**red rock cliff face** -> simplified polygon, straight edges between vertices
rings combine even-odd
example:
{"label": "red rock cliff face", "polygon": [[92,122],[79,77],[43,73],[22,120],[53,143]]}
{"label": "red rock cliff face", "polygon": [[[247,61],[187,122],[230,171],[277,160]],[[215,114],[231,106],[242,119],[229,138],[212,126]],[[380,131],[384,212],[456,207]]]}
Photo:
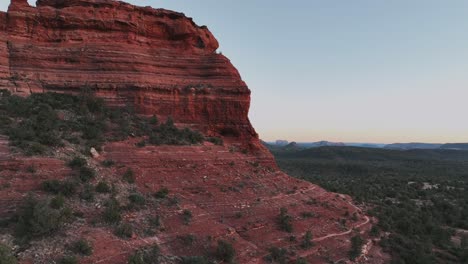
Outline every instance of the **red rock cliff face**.
{"label": "red rock cliff face", "polygon": [[147,7],[137,7],[121,2],[106,0],[39,0],[36,7],[29,6],[26,0],[13,0],[7,13],[0,13],[0,87],[21,94],[47,91],[76,92],[85,87],[95,90],[98,95],[115,105],[132,104],[143,114],[155,114],[162,117],[171,116],[178,122],[196,126],[208,134],[238,137],[245,143],[258,144],[257,136],[248,119],[250,100],[250,91],[242,80],[238,72],[226,57],[216,53],[218,43],[206,26],[199,27],[189,18],[180,13]]}

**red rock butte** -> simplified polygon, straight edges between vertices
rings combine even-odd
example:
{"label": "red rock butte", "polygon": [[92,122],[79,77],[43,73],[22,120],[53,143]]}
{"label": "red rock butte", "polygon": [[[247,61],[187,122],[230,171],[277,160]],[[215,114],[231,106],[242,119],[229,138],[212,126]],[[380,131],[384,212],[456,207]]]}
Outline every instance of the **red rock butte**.
{"label": "red rock butte", "polygon": [[209,134],[240,138],[245,142],[258,143],[257,136],[248,119],[250,100],[250,91],[227,57],[217,53],[218,43],[206,26],[198,26],[182,13],[148,7],[138,7],[118,1],[104,0],[37,0],[37,7],[30,7],[26,0],[12,0],[7,13],[0,12],[0,87],[18,94],[27,94],[46,91],[57,92],[76,92],[86,87],[95,91],[97,95],[116,105],[133,104],[141,114],[155,114],[163,117],[172,116],[177,122],[193,125]]}
{"label": "red rock butte", "polygon": [[[111,227],[92,224],[102,211],[103,204],[88,205],[77,198],[71,201],[79,212],[82,220],[66,226],[58,235],[34,242],[33,246],[17,253],[21,263],[47,263],[66,252],[65,245],[81,237],[91,241],[94,246],[93,255],[81,258],[80,263],[127,263],[128,257],[141,247],[157,243],[163,254],[170,256],[194,256],[212,252],[218,240],[223,239],[232,243],[237,252],[237,263],[264,263],[270,247],[288,248],[292,260],[302,257],[313,263],[347,260],[351,236],[358,232],[366,238],[365,248],[357,261],[368,263],[382,263],[381,252],[367,236],[372,221],[347,196],[328,192],[316,185],[290,177],[279,170],[271,154],[261,146],[257,135],[248,118],[250,91],[228,59],[217,52],[218,42],[205,26],[198,26],[182,13],[147,7],[138,7],[122,2],[107,0],[38,0],[35,8],[25,0],[12,0],[7,13],[0,11],[0,89],[7,89],[15,94],[27,96],[32,93],[44,92],[77,93],[83,88],[91,89],[109,104],[117,106],[132,105],[142,114],[155,115],[163,119],[171,115],[179,125],[194,127],[207,135],[222,136],[225,146],[207,144],[192,146],[153,146],[135,147],[138,139],[132,138],[119,142],[105,143],[98,158],[88,159],[88,164],[98,170],[98,178],[122,186],[121,176],[128,167],[135,172],[135,185],[130,187],[149,197],[163,187],[168,188],[170,195],[178,199],[175,206],[156,205],[137,211],[125,211],[122,220],[135,226],[136,230],[130,239],[124,240],[115,236]],[[41,182],[48,179],[64,179],[71,174],[63,156],[27,157],[11,151],[6,137],[0,137],[0,187],[0,218],[11,216],[30,191],[42,195]],[[279,208],[287,208],[294,229],[289,234],[278,227]],[[164,231],[146,232],[147,217],[160,215],[164,224]],[[314,246],[305,250],[300,245],[306,231],[312,231]],[[190,210],[193,219],[190,225],[184,224],[180,217],[185,210]],[[107,168],[100,165],[103,160],[113,160],[118,166]],[[184,235],[197,238],[190,246],[181,242]],[[238,145],[248,146],[259,151],[244,153],[239,151]],[[8,240],[8,234],[0,234],[0,241]],[[120,197],[124,202],[127,198],[124,192]]]}

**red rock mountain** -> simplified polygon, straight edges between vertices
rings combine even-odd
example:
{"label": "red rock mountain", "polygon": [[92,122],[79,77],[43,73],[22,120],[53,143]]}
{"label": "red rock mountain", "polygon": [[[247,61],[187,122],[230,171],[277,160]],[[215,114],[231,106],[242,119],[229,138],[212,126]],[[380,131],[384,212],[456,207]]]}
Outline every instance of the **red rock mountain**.
{"label": "red rock mountain", "polygon": [[[87,163],[98,171],[98,180],[114,181],[117,186],[125,186],[118,180],[128,167],[135,172],[136,190],[149,195],[165,187],[177,203],[171,206],[160,205],[126,213],[123,220],[136,228],[131,238],[121,239],[115,236],[111,227],[94,223],[104,205],[99,200],[94,204],[81,204],[78,197],[69,203],[77,204],[81,219],[67,226],[56,235],[33,242],[27,249],[18,249],[17,253],[21,263],[49,263],[67,252],[66,244],[81,237],[93,242],[93,255],[80,258],[81,263],[126,263],[129,255],[145,245],[158,244],[165,256],[212,255],[217,241],[223,239],[233,244],[237,252],[237,263],[264,263],[270,247],[288,248],[292,260],[304,257],[310,263],[322,263],[347,259],[351,236],[357,232],[366,238],[371,221],[354,205],[349,197],[328,192],[315,185],[292,178],[278,170],[270,153],[261,147],[256,133],[249,122],[250,91],[228,59],[217,52],[218,42],[205,26],[198,26],[183,14],[167,10],[133,6],[122,2],[107,0],[37,0],[37,7],[29,6],[26,0],[12,0],[7,13],[0,12],[0,87],[24,96],[39,92],[77,93],[81,88],[90,88],[112,105],[134,105],[140,114],[154,114],[163,119],[171,115],[179,125],[193,127],[208,135],[222,136],[226,143],[223,147],[206,144],[198,146],[158,146],[135,147],[136,138],[105,144],[99,158],[89,158]],[[0,201],[0,218],[11,216],[29,191],[44,195],[40,190],[41,182],[47,179],[64,179],[71,171],[65,164],[64,151],[49,157],[25,157],[10,150],[7,139],[3,137],[0,141]],[[370,240],[366,240],[364,254],[357,260],[368,263],[382,263],[378,250]],[[287,208],[294,230],[290,233],[278,229],[278,216],[282,207]],[[160,215],[165,228],[147,231],[148,217]],[[308,231],[312,231],[314,246],[306,249],[301,247],[303,236]],[[8,244],[14,244],[11,234],[0,234],[0,240]],[[240,146],[249,146],[257,151],[250,154],[235,150]],[[118,166],[108,168],[100,166],[102,160],[113,160]],[[191,213],[191,224],[184,223],[182,215],[189,209]],[[167,257],[161,263],[177,263],[178,257]],[[124,192],[118,199],[126,200]]]}
{"label": "red rock mountain", "polygon": [[179,122],[196,125],[210,134],[241,137],[248,141],[257,136],[247,117],[250,104],[250,91],[240,77],[239,73],[225,56],[216,53],[218,43],[206,26],[200,27],[181,13],[147,7],[136,7],[122,2],[99,0],[38,0],[36,8],[29,6],[26,0],[13,0],[7,13],[1,13],[0,52],[0,88],[7,88],[21,94],[26,94],[42,91],[75,92],[84,87],[90,87],[112,104],[133,103],[141,113],[171,116]]}

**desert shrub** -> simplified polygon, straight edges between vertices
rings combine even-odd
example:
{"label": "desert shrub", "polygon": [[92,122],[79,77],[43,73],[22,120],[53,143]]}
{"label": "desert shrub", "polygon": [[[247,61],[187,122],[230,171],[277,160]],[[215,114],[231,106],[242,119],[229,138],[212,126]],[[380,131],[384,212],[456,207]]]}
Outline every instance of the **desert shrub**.
{"label": "desert shrub", "polygon": [[154,217],[149,217],[148,220],[149,224],[153,227],[158,228],[162,226],[162,221],[160,216],[159,215]]}
{"label": "desert shrub", "polygon": [[301,215],[302,218],[311,218],[315,216],[316,215],[312,212],[302,212]]}
{"label": "desert shrub", "polygon": [[191,256],[189,257],[182,257],[181,260],[181,264],[212,264],[213,262],[209,260],[209,259],[203,256]]}
{"label": "desert shrub", "polygon": [[122,177],[124,181],[125,181],[132,184],[135,183],[135,177],[134,173],[132,169],[128,168],[126,172],[124,173]]}
{"label": "desert shrub", "polygon": [[[0,133],[8,135],[10,140],[10,144],[18,148],[28,155],[38,155],[46,153],[50,148],[63,146],[65,141],[78,145],[83,146],[87,149],[93,147],[99,150],[105,141],[125,140],[129,135],[148,138],[142,144],[146,141],[157,145],[166,144],[175,145],[198,144],[203,142],[204,138],[199,132],[188,129],[178,129],[170,117],[164,124],[159,124],[156,117],[147,118],[136,115],[133,109],[129,107],[125,108],[112,109],[105,107],[103,100],[95,97],[89,89],[83,89],[78,96],[54,93],[42,93],[34,94],[28,97],[10,96],[0,96]],[[66,113],[65,118],[58,114]]]}
{"label": "desert shrub", "polygon": [[159,123],[158,118],[154,115],[149,119],[149,123],[152,125],[158,125]]}
{"label": "desert shrub", "polygon": [[88,184],[87,184],[85,185],[84,185],[83,189],[80,194],[80,198],[87,201],[93,201],[94,199],[94,189],[92,185]]}
{"label": "desert shrub", "polygon": [[131,203],[136,206],[141,206],[145,205],[146,201],[145,197],[138,193],[133,193],[129,195],[128,198]]}
{"label": "desert shrub", "polygon": [[130,224],[126,223],[123,223],[115,228],[114,233],[117,236],[121,238],[131,238],[133,234],[133,228]]}
{"label": "desert shrub", "polygon": [[236,252],[232,244],[224,240],[218,240],[218,244],[216,248],[215,255],[216,258],[220,260],[224,261],[228,263],[233,263],[236,256]]}
{"label": "desert shrub", "polygon": [[218,240],[218,241],[215,253],[216,258],[222,261],[224,261],[228,263],[233,263],[235,258],[236,254],[235,250],[231,243],[228,242],[224,240]]}
{"label": "desert shrub", "polygon": [[186,235],[180,236],[178,237],[185,246],[189,246],[193,244],[195,242],[196,238],[193,234],[188,234]]}
{"label": "desert shrub", "polygon": [[280,229],[280,230],[291,233],[293,229],[291,221],[292,221],[292,218],[289,214],[288,216],[288,212],[286,208],[281,208],[280,210],[280,214],[278,217],[278,222]]}
{"label": "desert shrub", "polygon": [[364,242],[360,235],[356,235],[351,238],[351,249],[349,253],[350,259],[354,260],[356,258],[360,255],[362,251],[362,247]]}
{"label": "desert shrub", "polygon": [[53,197],[50,202],[50,207],[54,209],[62,209],[65,204],[65,199],[62,195],[58,195],[58,196]]}
{"label": "desert shrub", "polygon": [[378,236],[380,231],[378,227],[375,225],[373,225],[369,233],[372,237],[376,237]]}
{"label": "desert shrub", "polygon": [[57,262],[60,264],[78,264],[78,260],[76,256],[64,256]]}
{"label": "desert shrub", "polygon": [[193,217],[192,212],[188,210],[184,210],[182,214],[184,224],[187,225],[189,224]]}
{"label": "desert shrub", "polygon": [[60,209],[60,210],[51,208],[50,203],[48,200],[39,201],[32,197],[28,197],[19,214],[15,232],[16,237],[24,240],[28,240],[35,237],[50,235],[59,229],[65,222],[71,218],[71,210],[67,208]]}
{"label": "desert shrub", "polygon": [[75,253],[77,254],[89,256],[92,254],[93,250],[92,245],[87,241],[83,239],[81,239],[79,240],[74,242],[70,245],[70,249]]}
{"label": "desert shrub", "polygon": [[49,193],[56,194],[60,194],[67,197],[74,195],[76,192],[76,185],[74,182],[68,181],[51,180],[47,180],[42,183],[42,189],[47,192]]}
{"label": "desert shrub", "polygon": [[79,177],[82,182],[88,182],[95,177],[95,171],[92,169],[88,167],[84,166],[85,167],[81,167],[79,171]]}
{"label": "desert shrub", "polygon": [[307,249],[313,246],[312,238],[312,234],[311,231],[307,231],[305,235],[304,236],[301,246],[302,248]]}
{"label": "desert shrub", "polygon": [[67,164],[70,168],[77,169],[78,169],[87,165],[87,161],[83,158],[79,157],[74,157],[74,158],[67,163]]}
{"label": "desert shrub", "polygon": [[103,214],[103,220],[108,223],[112,224],[117,223],[121,221],[121,210],[120,205],[116,199],[112,198],[106,202],[105,207]]}
{"label": "desert shrub", "polygon": [[162,144],[171,145],[183,145],[198,144],[204,142],[204,136],[200,133],[187,128],[182,129],[178,129],[174,124],[172,118],[168,118],[166,122],[158,126],[153,128],[148,140],[150,144],[157,145],[164,145]]}
{"label": "desert shrub", "polygon": [[101,164],[105,167],[111,167],[115,165],[115,161],[111,160],[104,160]]}
{"label": "desert shrub", "polygon": [[0,245],[0,263],[3,264],[15,264],[17,263],[17,259],[16,258],[13,254],[10,248],[5,245],[1,244]]}
{"label": "desert shrub", "polygon": [[273,247],[269,249],[269,255],[265,257],[266,260],[270,262],[274,262],[280,264],[286,264],[288,261],[288,256],[287,258],[288,252],[286,249],[283,248]]}
{"label": "desert shrub", "polygon": [[309,263],[306,259],[302,258],[298,258],[297,260],[296,258],[295,264],[309,264]]}
{"label": "desert shrub", "polygon": [[107,182],[101,181],[96,185],[95,190],[97,191],[95,192],[102,193],[107,193],[111,192],[111,188]]}
{"label": "desert shrub", "polygon": [[169,190],[167,188],[163,187],[154,194],[154,197],[158,199],[163,199],[167,197],[169,193]]}
{"label": "desert shrub", "polygon": [[159,246],[155,245],[150,247],[137,250],[134,254],[129,257],[128,264],[148,264],[159,263],[158,259],[159,259],[160,255],[160,251]]}

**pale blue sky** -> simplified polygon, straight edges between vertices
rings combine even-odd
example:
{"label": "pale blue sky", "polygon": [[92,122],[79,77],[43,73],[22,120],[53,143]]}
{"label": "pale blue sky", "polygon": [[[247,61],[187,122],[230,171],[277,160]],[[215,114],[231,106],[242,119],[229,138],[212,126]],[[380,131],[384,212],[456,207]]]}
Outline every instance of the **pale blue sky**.
{"label": "pale blue sky", "polygon": [[[251,121],[263,139],[270,140],[281,138],[300,141],[330,140],[334,141],[399,142],[417,141],[434,142],[468,142],[468,56],[468,0],[355,0],[351,1],[337,0],[248,0],[226,1],[214,0],[130,0],[134,4],[165,8],[183,12],[201,25],[207,25],[220,42],[220,51],[231,59],[252,91]],[[6,10],[6,0],[1,0],[0,8]]]}

